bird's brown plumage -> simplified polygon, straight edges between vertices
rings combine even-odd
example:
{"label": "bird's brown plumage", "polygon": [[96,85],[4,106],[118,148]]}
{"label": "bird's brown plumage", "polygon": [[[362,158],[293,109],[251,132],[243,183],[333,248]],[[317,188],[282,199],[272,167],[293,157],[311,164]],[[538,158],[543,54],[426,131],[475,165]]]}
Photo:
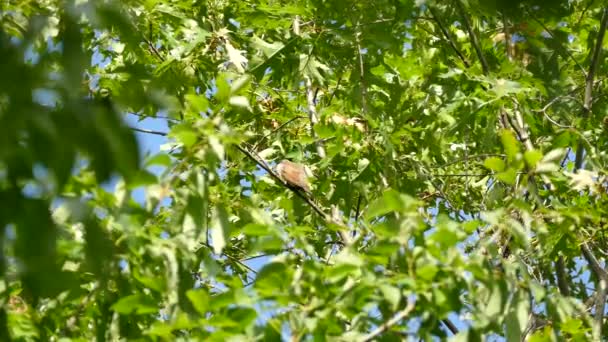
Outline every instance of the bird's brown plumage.
{"label": "bird's brown plumage", "polygon": [[305,168],[301,165],[287,160],[282,160],[277,166],[277,172],[280,178],[287,183],[292,186],[303,190],[308,193],[311,192],[309,183]]}

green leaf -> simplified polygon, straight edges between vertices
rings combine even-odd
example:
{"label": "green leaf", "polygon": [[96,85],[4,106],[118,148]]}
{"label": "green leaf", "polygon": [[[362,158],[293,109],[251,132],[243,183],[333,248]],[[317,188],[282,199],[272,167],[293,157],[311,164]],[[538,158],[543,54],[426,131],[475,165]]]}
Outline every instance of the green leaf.
{"label": "green leaf", "polygon": [[524,154],[524,158],[528,166],[529,167],[533,169],[536,167],[537,163],[541,160],[543,156],[541,152],[537,150],[529,150],[531,151],[526,151]]}
{"label": "green leaf", "polygon": [[391,212],[396,212],[414,209],[418,203],[415,199],[407,195],[401,194],[391,188],[383,193],[382,197],[371,203],[365,217],[369,220],[375,217],[385,215]]}
{"label": "green leaf", "polygon": [[226,245],[228,237],[231,231],[231,224],[228,218],[228,214],[225,208],[220,205],[215,208],[212,222],[211,231],[211,237],[212,241],[213,249],[216,254],[221,254],[223,250]]}
{"label": "green leaf", "polygon": [[206,96],[197,94],[186,94],[185,98],[191,110],[196,113],[206,113],[209,108],[209,102]]}
{"label": "green leaf", "polygon": [[234,81],[231,85],[231,94],[235,94],[239,93],[242,89],[249,85],[251,81],[251,75],[243,75]]}
{"label": "green leaf", "polygon": [[196,143],[198,139],[198,133],[189,126],[184,124],[180,124],[173,127],[170,132],[169,136],[176,138],[176,140],[182,144],[186,147],[192,147]]}
{"label": "green leaf", "polygon": [[235,107],[247,109],[248,111],[252,111],[252,109],[249,103],[249,100],[244,96],[232,96],[229,101],[230,105],[234,106]]}
{"label": "green leaf", "polygon": [[287,267],[283,262],[270,262],[263,267],[257,274],[255,279],[254,288],[259,292],[262,297],[274,297],[284,292],[291,280]]}
{"label": "green leaf", "polygon": [[396,310],[399,306],[399,304],[401,300],[401,293],[399,289],[399,288],[393,286],[387,285],[380,285],[379,288],[383,295],[383,296],[391,305],[392,310]]}
{"label": "green leaf", "polygon": [[156,313],[159,311],[159,308],[156,301],[149,297],[145,295],[141,294],[134,294],[122,298],[112,305],[111,308],[114,311],[121,314],[128,315],[134,314],[139,315],[143,315],[147,314]]}
{"label": "green leaf", "polygon": [[210,297],[208,291],[204,289],[198,289],[194,290],[187,290],[186,295],[200,315],[205,316],[209,308]]}
{"label": "green leaf", "polygon": [[163,153],[159,153],[147,158],[147,159],[144,164],[147,167],[157,165],[168,167],[171,163],[171,159],[168,154]]}
{"label": "green leaf", "polygon": [[484,166],[489,169],[496,172],[500,172],[504,170],[505,168],[505,164],[504,162],[501,158],[497,157],[490,157],[484,161]]}
{"label": "green leaf", "polygon": [[502,130],[500,134],[502,144],[505,151],[510,162],[515,160],[520,150],[519,147],[518,142],[513,133],[509,130]]}

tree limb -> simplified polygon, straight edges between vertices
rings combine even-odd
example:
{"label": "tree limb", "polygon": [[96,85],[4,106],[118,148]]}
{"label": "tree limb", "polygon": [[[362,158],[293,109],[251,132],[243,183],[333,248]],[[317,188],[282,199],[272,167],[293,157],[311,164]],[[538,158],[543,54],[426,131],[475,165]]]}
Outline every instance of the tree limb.
{"label": "tree limb", "polygon": [[[599,339],[601,335],[604,313],[608,292],[607,288],[608,276],[595,257],[585,241],[581,247],[581,251],[588,262],[592,270],[598,279],[595,301],[595,313],[593,329],[594,338]],[[591,53],[592,55],[589,70],[587,74],[583,104],[583,109],[581,114],[583,126],[591,110],[593,100],[592,95],[595,74],[599,63],[605,32],[608,25],[608,8],[604,8],[602,15],[600,27],[594,49]],[[579,141],[575,159],[574,171],[577,172],[582,166],[584,158],[584,143],[582,137]]]}
{"label": "tree limb", "polygon": [[169,134],[166,132],[159,131],[153,130],[145,129],[134,127],[129,127],[134,131],[150,134],[162,136],[166,136]]}
{"label": "tree limb", "polygon": [[458,57],[463,63],[466,68],[470,67],[469,63],[461,52],[456,45],[454,40],[450,34],[440,21],[438,16],[435,10],[432,6],[428,6],[428,8],[434,21],[436,22],[440,30],[444,36],[450,46],[454,51]]}
{"label": "tree limb", "polygon": [[363,337],[362,341],[366,342],[372,340],[386,331],[406,317],[415,309],[415,301],[413,300],[408,302],[408,305],[404,309],[396,313],[393,317],[382,324],[375,329],[371,332]]}
{"label": "tree limb", "polygon": [[[594,49],[592,52],[591,64],[586,78],[586,82],[583,105],[582,115],[583,123],[590,113],[592,105],[592,93],[595,75],[599,62],[601,52],[606,29],[608,22],[608,8],[604,8],[603,12],[600,27]],[[579,142],[576,154],[574,171],[579,170],[582,166],[584,155],[584,149],[583,142],[579,140]]]}
{"label": "tree limb", "polygon": [[468,16],[462,5],[461,0],[455,0],[456,6],[460,14],[463,18],[463,23],[469,35],[472,44],[481,63],[484,76],[485,75],[489,75],[489,67],[487,61],[484,56],[481,47],[481,45],[476,35],[473,30]]}

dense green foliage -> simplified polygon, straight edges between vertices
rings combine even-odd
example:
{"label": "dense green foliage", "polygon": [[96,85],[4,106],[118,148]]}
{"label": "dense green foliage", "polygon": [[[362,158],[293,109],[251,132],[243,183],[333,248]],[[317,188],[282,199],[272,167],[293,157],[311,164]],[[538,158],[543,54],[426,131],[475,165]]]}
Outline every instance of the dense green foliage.
{"label": "dense green foliage", "polygon": [[[606,239],[608,200],[606,181],[608,123],[607,68],[604,38],[608,16],[600,1],[415,0],[387,1],[227,1],[9,0],[0,3],[0,278],[0,341],[211,340],[401,340],[406,338],[473,340],[492,338],[514,341],[599,340],[608,333],[605,309],[608,277]],[[308,165],[315,175],[311,197],[282,182],[272,169],[283,158]],[[141,154],[134,131],[163,136],[166,144],[152,154]],[[149,119],[131,127],[123,120],[132,115],[167,123],[163,132],[145,126]]]}

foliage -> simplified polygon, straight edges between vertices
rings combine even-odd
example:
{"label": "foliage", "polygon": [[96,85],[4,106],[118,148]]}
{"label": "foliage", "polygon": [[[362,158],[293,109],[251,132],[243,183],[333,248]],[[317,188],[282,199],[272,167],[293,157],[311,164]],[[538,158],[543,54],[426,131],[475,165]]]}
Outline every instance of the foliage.
{"label": "foliage", "polygon": [[[607,144],[605,34],[608,10],[595,1],[317,1],[104,1],[10,0],[0,6],[0,218],[2,250],[0,298],[0,340],[46,341],[161,340],[399,340],[408,338],[470,340],[493,338],[512,341],[599,340],[608,330],[605,315],[608,276],[606,240],[608,198],[606,183]],[[305,164],[315,173],[311,198],[281,181],[272,169],[282,158]],[[166,142],[158,152],[141,155],[134,131],[165,136]],[[166,122],[168,130],[161,132],[144,127],[149,118]],[[131,130],[125,116],[146,119]]]}

